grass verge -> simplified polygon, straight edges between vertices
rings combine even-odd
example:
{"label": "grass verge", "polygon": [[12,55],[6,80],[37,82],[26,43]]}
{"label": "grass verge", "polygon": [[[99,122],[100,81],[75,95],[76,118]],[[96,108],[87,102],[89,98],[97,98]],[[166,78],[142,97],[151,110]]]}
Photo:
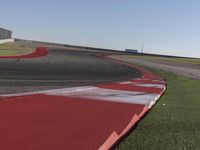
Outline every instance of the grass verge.
{"label": "grass verge", "polygon": [[33,52],[34,50],[34,48],[33,48],[19,44],[12,42],[14,43],[10,43],[0,44],[0,56],[14,56],[28,54]]}
{"label": "grass verge", "polygon": [[179,150],[200,150],[200,80],[196,80],[187,78],[163,71],[156,69],[149,68],[147,69],[161,76],[166,79],[167,83],[167,90],[165,94],[150,112],[138,125],[136,129],[116,147],[117,150]]}

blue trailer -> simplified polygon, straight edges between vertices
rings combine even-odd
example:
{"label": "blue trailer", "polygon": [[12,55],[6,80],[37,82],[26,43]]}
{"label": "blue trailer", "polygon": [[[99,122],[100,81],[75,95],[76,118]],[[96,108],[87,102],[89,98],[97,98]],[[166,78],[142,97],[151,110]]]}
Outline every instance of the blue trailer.
{"label": "blue trailer", "polygon": [[138,53],[138,50],[130,49],[125,49],[125,52],[132,53]]}

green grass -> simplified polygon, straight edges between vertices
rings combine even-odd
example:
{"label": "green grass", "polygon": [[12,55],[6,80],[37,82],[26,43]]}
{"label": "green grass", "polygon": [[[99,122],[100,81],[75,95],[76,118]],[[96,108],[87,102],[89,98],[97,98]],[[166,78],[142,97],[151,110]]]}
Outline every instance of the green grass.
{"label": "green grass", "polygon": [[118,145],[117,150],[200,150],[200,80],[195,80],[187,78],[170,73],[165,72],[157,69],[148,69],[151,71],[158,74],[167,80],[167,84],[168,88],[165,94],[150,112],[138,125],[137,127],[123,142]]}
{"label": "green grass", "polygon": [[0,56],[13,56],[27,54],[32,53],[34,50],[34,48],[30,48],[30,47],[14,43],[7,43],[5,44],[0,44]]}
{"label": "green grass", "polygon": [[167,57],[153,56],[145,56],[139,55],[141,56],[134,55],[136,56],[133,55],[129,55],[134,58],[135,57],[136,58],[151,59],[152,60],[153,59],[157,60],[155,59],[160,60],[170,61],[177,62],[182,62],[191,64],[200,65],[200,58],[177,58]]}

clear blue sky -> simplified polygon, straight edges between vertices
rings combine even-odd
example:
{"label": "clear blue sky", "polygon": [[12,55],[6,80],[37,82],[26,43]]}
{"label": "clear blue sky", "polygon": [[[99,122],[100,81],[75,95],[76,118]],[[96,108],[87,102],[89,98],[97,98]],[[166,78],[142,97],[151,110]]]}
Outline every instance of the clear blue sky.
{"label": "clear blue sky", "polygon": [[145,52],[154,53],[174,55],[200,57],[200,0],[50,0],[46,1],[38,0],[0,0],[0,26],[14,31],[14,37],[21,38],[46,41],[99,47],[121,49],[129,48],[136,49],[140,49],[143,42],[145,45]]}

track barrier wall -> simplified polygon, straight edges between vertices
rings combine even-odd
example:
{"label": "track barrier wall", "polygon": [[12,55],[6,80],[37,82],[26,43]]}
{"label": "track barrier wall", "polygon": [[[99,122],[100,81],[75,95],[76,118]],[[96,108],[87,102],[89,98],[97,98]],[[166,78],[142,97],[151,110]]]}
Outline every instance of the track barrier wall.
{"label": "track barrier wall", "polygon": [[2,39],[4,40],[0,40],[0,44],[9,43],[10,42],[14,42],[14,39]]}
{"label": "track barrier wall", "polygon": [[97,48],[85,46],[70,45],[68,44],[61,44],[49,42],[36,41],[32,40],[18,39],[14,39],[15,43],[16,42],[27,44],[36,45],[38,47],[42,46],[55,47],[65,48],[76,49],[92,50],[105,51],[114,52],[118,51],[119,53],[119,50],[107,49],[101,48]]}

